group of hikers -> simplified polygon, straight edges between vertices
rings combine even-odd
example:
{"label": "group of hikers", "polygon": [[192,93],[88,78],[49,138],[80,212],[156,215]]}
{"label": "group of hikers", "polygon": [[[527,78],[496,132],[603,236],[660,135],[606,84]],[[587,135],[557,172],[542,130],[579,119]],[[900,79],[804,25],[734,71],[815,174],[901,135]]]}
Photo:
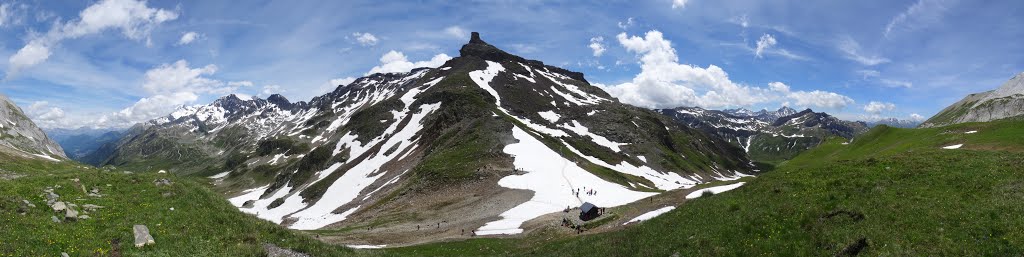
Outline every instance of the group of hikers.
{"label": "group of hikers", "polygon": [[571,189],[571,194],[577,197],[579,197],[580,192],[584,190],[586,191],[585,194],[588,195],[592,195],[590,196],[596,195],[597,191],[593,189],[589,189],[589,190],[584,187],[581,191],[581,189]]}

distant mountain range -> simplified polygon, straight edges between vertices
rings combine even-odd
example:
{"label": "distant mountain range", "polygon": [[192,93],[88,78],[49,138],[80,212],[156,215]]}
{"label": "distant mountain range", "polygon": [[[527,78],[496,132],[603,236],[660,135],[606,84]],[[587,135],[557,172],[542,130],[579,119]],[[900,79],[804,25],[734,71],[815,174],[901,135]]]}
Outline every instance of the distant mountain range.
{"label": "distant mountain range", "polygon": [[971,94],[959,101],[944,109],[920,125],[922,127],[934,127],[969,122],[982,122],[1024,115],[1024,72],[1016,75],[997,89],[979,93]]}
{"label": "distant mountain range", "polygon": [[673,109],[662,109],[658,111],[665,115],[673,118],[681,124],[708,132],[744,149],[752,160],[768,163],[777,163],[791,158],[801,152],[817,145],[831,137],[842,137],[848,139],[867,131],[867,123],[844,121],[824,113],[814,112],[810,109],[798,112],[786,106],[774,111],[763,110],[755,112],[744,109],[710,110],[694,107],[680,107]]}
{"label": "distant mountain range", "polygon": [[60,145],[56,143],[52,140],[25,115],[23,111],[8,98],[4,95],[0,95],[0,153],[28,158],[44,159],[48,160],[59,161],[67,158]]}
{"label": "distant mountain range", "polygon": [[886,125],[891,127],[902,128],[914,128],[920,125],[923,122],[919,121],[908,120],[893,118],[885,118],[875,121],[865,122],[870,127],[874,127],[880,125]]}
{"label": "distant mountain range", "polygon": [[67,157],[74,160],[92,164],[84,158],[106,144],[114,142],[120,138],[121,134],[121,130],[114,129],[92,128],[83,127],[75,129],[56,128],[43,130],[57,143],[62,147]]}

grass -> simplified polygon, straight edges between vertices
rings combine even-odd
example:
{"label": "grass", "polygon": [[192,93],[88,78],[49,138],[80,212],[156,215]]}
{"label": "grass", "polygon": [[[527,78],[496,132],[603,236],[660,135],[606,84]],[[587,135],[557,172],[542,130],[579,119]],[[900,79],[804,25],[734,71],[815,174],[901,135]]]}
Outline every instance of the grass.
{"label": "grass", "polygon": [[[866,256],[920,256],[945,255],[968,256],[1009,256],[1024,252],[1024,183],[1024,141],[1024,121],[998,121],[987,123],[971,123],[931,129],[901,129],[878,127],[845,146],[842,139],[831,140],[787,162],[730,192],[691,200],[666,214],[618,232],[575,237],[532,235],[517,239],[477,239],[383,250],[373,253],[388,256],[587,256],[597,253],[608,256],[669,256],[677,253],[681,256],[810,256],[835,255],[861,239],[867,244],[859,254]],[[964,150],[944,150],[939,147],[954,143],[965,143]],[[971,130],[979,130],[973,134],[962,133]]]}
{"label": "grass", "polygon": [[[118,171],[109,171],[81,166],[70,162],[55,163],[0,156],[0,169],[26,176],[11,180],[0,180],[0,256],[57,256],[63,251],[75,256],[109,255],[113,250],[111,240],[120,240],[120,253],[125,256],[264,256],[262,245],[268,243],[318,256],[334,256],[351,255],[351,249],[327,245],[309,237],[290,231],[272,223],[241,213],[221,196],[204,186],[202,180],[174,176],[169,174],[141,173],[125,174]],[[89,214],[92,218],[73,222],[55,223],[50,220],[54,214],[41,196],[45,188],[59,186],[55,191],[60,196],[59,200],[79,204],[94,204],[106,207]],[[133,245],[132,227],[135,223],[147,225],[157,244],[136,249]],[[73,185],[76,177],[85,188],[99,187],[102,197],[90,197]],[[23,215],[17,213],[21,200],[27,200],[36,206]],[[165,187],[158,187],[152,182],[159,178],[169,178],[175,184]]]}

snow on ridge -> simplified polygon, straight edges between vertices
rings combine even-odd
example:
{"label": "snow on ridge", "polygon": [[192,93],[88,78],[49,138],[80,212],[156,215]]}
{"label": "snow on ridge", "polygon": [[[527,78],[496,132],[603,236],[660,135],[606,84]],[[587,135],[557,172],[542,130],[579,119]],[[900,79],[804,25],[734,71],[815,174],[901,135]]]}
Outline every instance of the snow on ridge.
{"label": "snow on ridge", "polygon": [[642,177],[654,183],[655,187],[660,190],[671,190],[681,188],[689,188],[695,186],[697,182],[683,177],[675,173],[661,173],[647,166],[635,166],[625,161],[623,161],[616,165],[612,165],[598,158],[586,155],[569,145],[562,142],[568,149],[591,163],[622,173]]}
{"label": "snow on ridge", "polygon": [[212,176],[207,177],[209,178],[214,179],[219,179],[225,177],[230,174],[230,171],[224,171],[226,172],[219,173]]}
{"label": "snow on ridge", "polygon": [[571,125],[563,124],[558,125],[562,128],[567,129],[581,136],[587,137],[588,135],[592,140],[593,142],[597,144],[608,148],[617,153],[621,151],[620,146],[629,144],[625,143],[620,143],[612,141],[604,137],[590,132],[588,128],[582,125],[576,120],[571,120]]}
{"label": "snow on ridge", "polygon": [[977,130],[974,130],[970,131],[964,132],[964,134],[973,134],[978,132]]}
{"label": "snow on ridge", "polygon": [[662,208],[661,208],[645,213],[634,218],[622,224],[622,225],[649,220],[660,215],[668,212],[675,209],[675,206],[667,206]]}
{"label": "snow on ridge", "polygon": [[[612,207],[622,205],[651,196],[657,193],[632,191],[621,185],[606,181],[581,168],[571,161],[565,159],[518,126],[512,128],[513,136],[520,142],[507,145],[503,151],[513,156],[515,167],[527,173],[524,174],[507,176],[498,181],[499,185],[508,188],[529,190],[535,192],[531,199],[501,214],[501,219],[487,223],[475,232],[479,235],[516,234],[523,232],[521,225],[525,222],[546,214],[562,211],[567,207],[576,207],[586,201],[602,207]],[[580,194],[578,198],[570,192],[577,189],[585,190],[596,189],[597,195]]]}
{"label": "snow on ridge", "polygon": [[357,249],[379,249],[387,247],[387,245],[346,245],[346,247]]}
{"label": "snow on ridge", "polygon": [[689,199],[695,199],[701,197],[706,192],[710,192],[714,194],[718,194],[738,188],[746,183],[744,182],[740,182],[732,184],[720,186],[710,187],[694,191],[689,194],[684,198]]}
{"label": "snow on ridge", "polygon": [[32,155],[41,158],[51,161],[56,162],[61,162],[61,160],[54,158],[48,155],[40,154],[30,154]]}

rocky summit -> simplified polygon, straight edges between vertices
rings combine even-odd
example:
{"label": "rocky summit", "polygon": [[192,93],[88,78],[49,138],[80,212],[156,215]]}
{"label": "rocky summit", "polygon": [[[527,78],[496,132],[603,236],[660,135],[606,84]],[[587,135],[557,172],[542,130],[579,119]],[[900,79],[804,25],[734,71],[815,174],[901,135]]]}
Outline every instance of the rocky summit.
{"label": "rocky summit", "polygon": [[920,127],[934,127],[969,122],[983,122],[1024,115],[1024,71],[1013,77],[998,88],[993,90],[968,95],[961,100],[947,107],[921,124]]}
{"label": "rocky summit", "polygon": [[27,158],[31,158],[42,159],[57,162],[67,159],[60,145],[50,139],[44,131],[37,127],[35,123],[26,116],[22,110],[7,97],[0,93],[0,150],[9,155],[21,156]]}

